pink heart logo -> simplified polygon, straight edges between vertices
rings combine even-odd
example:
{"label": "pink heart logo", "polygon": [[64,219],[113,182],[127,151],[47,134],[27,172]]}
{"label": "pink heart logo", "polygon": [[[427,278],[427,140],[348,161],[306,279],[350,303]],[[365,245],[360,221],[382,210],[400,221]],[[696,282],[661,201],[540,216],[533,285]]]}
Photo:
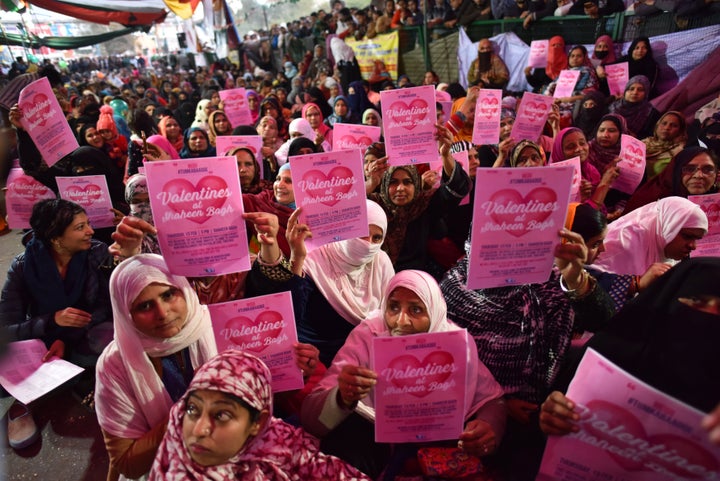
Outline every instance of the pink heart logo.
{"label": "pink heart logo", "polygon": [[497,98],[493,97],[484,97],[480,102],[480,114],[484,117],[488,119],[492,118],[497,112],[499,108],[498,102]]}
{"label": "pink heart logo", "polygon": [[[630,412],[624,408],[613,403],[601,400],[593,400],[586,404],[587,411],[580,422],[582,428],[598,440],[603,441],[607,446],[619,448],[607,451],[614,461],[624,469],[631,471],[645,471],[662,469],[683,479],[694,478],[705,478],[707,474],[716,472],[720,467],[716,458],[702,446],[689,439],[671,433],[662,433],[648,436],[641,422]],[[631,458],[619,454],[626,451],[634,454]]]}
{"label": "pink heart logo", "polygon": [[70,200],[86,208],[90,207],[102,197],[102,191],[100,187],[94,184],[88,184],[83,188],[79,186],[73,185],[66,190],[66,194]]}
{"label": "pink heart logo", "polygon": [[411,130],[415,128],[417,123],[424,119],[429,114],[429,108],[427,102],[421,99],[415,99],[408,105],[402,101],[397,101],[390,105],[389,116],[399,127],[403,127],[407,130]]}
{"label": "pink heart logo", "polygon": [[45,94],[41,93],[35,94],[30,102],[24,102],[20,107],[23,113],[23,117],[29,125],[34,126],[40,125],[44,127],[50,116],[51,102]]}
{"label": "pink heart logo", "polygon": [[367,136],[361,136],[358,138],[356,138],[352,135],[345,135],[340,138],[338,143],[338,147],[342,149],[353,149],[357,148],[364,149],[373,143],[372,139]]}
{"label": "pink heart logo", "polygon": [[253,320],[245,316],[233,317],[226,322],[224,327],[221,331],[221,336],[244,350],[249,350],[258,353],[266,349],[269,345],[273,344],[272,340],[277,339],[282,332],[285,325],[282,315],[276,311],[270,310],[262,312]]}
{"label": "pink heart logo", "polygon": [[331,169],[326,176],[323,172],[314,169],[306,172],[302,179],[298,184],[299,188],[321,203],[328,206],[333,206],[339,202],[347,192],[351,190],[355,181],[352,171],[348,168],[343,166],[337,166]]}
{"label": "pink heart logo", "polygon": [[437,351],[429,354],[421,361],[411,355],[402,355],[393,359],[388,365],[386,376],[390,378],[392,384],[399,388],[408,388],[408,393],[421,398],[427,396],[433,389],[433,385],[440,384],[447,380],[455,369],[453,356],[445,351]]}
{"label": "pink heart logo", "polygon": [[186,179],[174,179],[164,185],[160,196],[164,205],[168,206],[174,211],[181,214],[195,211],[196,215],[190,215],[185,218],[201,225],[211,217],[209,213],[223,206],[229,194],[228,187],[224,179],[218,176],[210,175],[202,178],[194,185]]}
{"label": "pink heart logo", "polygon": [[32,178],[23,176],[16,179],[8,186],[18,197],[30,201],[35,202],[45,197],[48,193],[52,193],[49,188]]}
{"label": "pink heart logo", "polygon": [[528,101],[524,106],[524,114],[530,121],[534,122],[538,122],[547,112],[548,106],[542,102],[538,102]]}
{"label": "pink heart logo", "polygon": [[490,197],[490,215],[494,222],[500,225],[507,225],[506,232],[516,237],[520,237],[532,230],[548,218],[556,208],[557,197],[555,191],[547,187],[539,187],[532,190],[524,197],[515,189],[505,189],[498,191]]}
{"label": "pink heart logo", "polygon": [[709,226],[715,226],[720,225],[720,205],[716,204],[712,204],[707,206],[705,210],[706,215],[708,219]]}
{"label": "pink heart logo", "polygon": [[642,148],[632,145],[628,145],[625,150],[626,156],[625,154],[625,159],[632,164],[637,166],[641,164],[643,157],[644,159],[644,154]]}

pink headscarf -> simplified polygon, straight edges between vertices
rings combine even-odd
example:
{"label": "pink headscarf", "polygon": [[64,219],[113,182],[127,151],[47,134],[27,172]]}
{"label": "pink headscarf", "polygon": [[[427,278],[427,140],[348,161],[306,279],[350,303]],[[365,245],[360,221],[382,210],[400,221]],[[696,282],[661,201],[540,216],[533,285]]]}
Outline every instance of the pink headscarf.
{"label": "pink headscarf", "polygon": [[272,394],[270,386],[270,371],[262,361],[256,357],[240,351],[230,350],[222,353],[209,361],[197,371],[185,395],[171,409],[168,428],[161,444],[150,474],[149,480],[230,480],[274,481],[334,479],[343,480],[348,479],[369,480],[369,478],[337,458],[320,453],[317,446],[318,441],[303,431],[271,416],[261,428],[257,435],[249,438],[239,452],[223,464],[212,466],[201,466],[193,461],[183,440],[182,428],[187,399],[190,393],[199,390],[217,391],[238,397],[257,410],[272,413]]}
{"label": "pink headscarf", "polygon": [[167,138],[159,134],[155,134],[147,138],[147,142],[159,147],[171,156],[171,160],[179,159],[180,157],[177,151]]}
{"label": "pink headscarf", "polygon": [[[595,48],[591,57],[595,61],[602,65],[612,64],[616,62],[616,57],[614,44],[612,38],[608,35],[603,35],[598,37],[595,43]],[[596,56],[595,51],[599,43],[604,43],[608,45],[609,51],[606,57],[602,59],[600,59]]]}

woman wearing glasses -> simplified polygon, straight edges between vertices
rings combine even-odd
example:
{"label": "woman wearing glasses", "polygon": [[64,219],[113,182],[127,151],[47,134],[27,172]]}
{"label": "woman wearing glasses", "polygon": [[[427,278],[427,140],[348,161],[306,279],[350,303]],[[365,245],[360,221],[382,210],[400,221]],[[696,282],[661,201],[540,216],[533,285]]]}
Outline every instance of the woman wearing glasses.
{"label": "woman wearing glasses", "polygon": [[632,211],[654,201],[671,196],[686,197],[690,195],[701,195],[714,193],[718,191],[717,180],[718,160],[712,150],[701,147],[689,147],[682,150],[674,157],[663,171],[638,188],[629,200],[624,213]]}

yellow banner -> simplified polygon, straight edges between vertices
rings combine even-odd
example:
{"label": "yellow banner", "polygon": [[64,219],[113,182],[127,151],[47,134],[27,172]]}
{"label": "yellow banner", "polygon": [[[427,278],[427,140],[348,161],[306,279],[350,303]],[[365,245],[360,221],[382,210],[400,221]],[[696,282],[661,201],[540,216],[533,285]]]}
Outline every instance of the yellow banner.
{"label": "yellow banner", "polygon": [[392,79],[396,80],[398,76],[399,36],[397,30],[386,34],[378,35],[372,39],[365,39],[358,41],[354,39],[346,38],[345,41],[353,50],[359,65],[361,73],[364,79],[369,79],[373,72],[375,60],[382,60],[386,67],[387,72],[391,75]]}

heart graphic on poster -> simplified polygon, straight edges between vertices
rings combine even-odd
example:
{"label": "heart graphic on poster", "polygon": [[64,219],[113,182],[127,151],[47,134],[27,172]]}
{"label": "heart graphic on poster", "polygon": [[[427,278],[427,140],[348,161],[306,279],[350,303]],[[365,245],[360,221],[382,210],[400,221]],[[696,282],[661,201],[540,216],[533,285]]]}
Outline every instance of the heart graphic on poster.
{"label": "heart graphic on poster", "polygon": [[44,127],[50,115],[51,107],[51,102],[45,94],[41,93],[36,93],[30,102],[23,102],[20,106],[25,120],[29,125],[34,126],[40,125]]}
{"label": "heart graphic on poster", "polygon": [[558,79],[557,83],[559,84],[557,85],[562,85],[566,86],[571,84],[574,85],[576,81],[577,80],[575,76],[569,75],[561,75]]}
{"label": "heart graphic on poster", "polygon": [[196,211],[197,215],[187,216],[189,220],[199,224],[206,222],[210,217],[207,213],[209,208],[217,209],[223,206],[229,194],[225,180],[218,176],[210,175],[202,178],[194,185],[186,179],[175,179],[165,184],[162,190],[163,203],[168,206],[174,211],[181,214],[185,212]]}
{"label": "heart graphic on poster", "polygon": [[535,122],[540,121],[547,112],[548,106],[541,102],[537,102],[529,101],[525,106],[524,110],[525,114],[530,121]]}
{"label": "heart graphic on poster", "polygon": [[299,185],[300,189],[304,191],[313,197],[319,199],[319,202],[328,206],[333,206],[341,200],[342,194],[345,194],[351,190],[354,184],[354,179],[352,171],[348,168],[343,166],[337,166],[329,171],[327,175],[318,170],[311,170],[305,173]]}
{"label": "heart graphic on poster", "polygon": [[[702,470],[709,474],[720,470],[720,464],[714,456],[702,446],[692,440],[670,433],[661,433],[648,436],[642,424],[637,417],[623,407],[604,400],[593,400],[586,404],[587,411],[580,422],[581,427],[588,433],[608,446],[614,446],[618,448],[607,452],[614,461],[624,469],[631,471],[647,471],[652,470],[646,464],[651,463],[685,479],[704,478]],[[633,459],[619,455],[626,449],[633,454]],[[684,470],[685,466],[693,468]]]}
{"label": "heart graphic on poster", "polygon": [[632,145],[628,145],[625,150],[626,156],[626,160],[635,165],[639,165],[644,157],[644,153],[642,148]]}
{"label": "heart graphic on poster", "polygon": [[542,55],[542,56],[546,55],[547,51],[547,44],[544,42],[540,42],[542,43],[533,44],[531,48],[532,48],[532,53],[535,55]]}
{"label": "heart graphic on poster", "polygon": [[68,198],[72,201],[86,208],[98,201],[102,196],[102,191],[100,187],[94,184],[88,184],[83,188],[79,186],[73,185],[67,188],[65,192]]}
{"label": "heart graphic on poster", "polygon": [[233,317],[227,321],[222,332],[223,336],[237,346],[241,346],[245,350],[253,351],[258,353],[266,349],[268,345],[273,344],[264,342],[266,338],[276,339],[281,333],[284,326],[283,318],[281,314],[272,310],[262,311],[254,320],[244,316]]}
{"label": "heart graphic on poster", "polygon": [[[515,189],[503,189],[493,194],[490,199],[490,204],[494,206],[490,214],[493,221],[499,225],[503,224],[514,227],[504,231],[516,237],[521,237],[531,230],[531,224],[538,224],[543,222],[552,214],[557,198],[555,191],[547,187],[539,187],[532,190],[524,197]],[[523,206],[523,209],[513,210],[517,206]]]}
{"label": "heart graphic on poster", "polygon": [[245,103],[246,99],[242,95],[238,95],[232,94],[234,95],[228,95],[223,102],[234,107],[242,107]]}
{"label": "heart graphic on poster", "polygon": [[421,99],[415,99],[408,105],[402,101],[397,101],[392,104],[391,105],[388,113],[392,121],[393,121],[407,130],[411,130],[415,128],[416,124],[425,118],[429,112],[429,108],[427,102]]}
{"label": "heart graphic on poster", "polygon": [[340,138],[338,143],[338,147],[345,149],[353,149],[357,148],[364,149],[373,143],[372,139],[367,136],[360,136],[358,139],[351,135],[345,135]]}
{"label": "heart graphic on poster", "polygon": [[25,177],[18,177],[7,187],[20,198],[30,201],[35,202],[43,198],[50,198],[55,197],[54,193],[46,186],[31,178]]}
{"label": "heart graphic on poster", "polygon": [[492,118],[493,115],[496,114],[499,108],[498,99],[494,97],[484,97],[480,102],[480,114],[484,117],[488,119]]}
{"label": "heart graphic on poster", "polygon": [[398,388],[408,388],[409,393],[417,397],[425,397],[431,392],[430,385],[434,383],[443,383],[451,376],[454,369],[454,357],[446,351],[437,351],[429,354],[421,361],[414,356],[406,354],[394,358],[388,365],[388,369],[391,376],[391,383]]}
{"label": "heart graphic on poster", "polygon": [[708,223],[711,229],[716,226],[720,226],[720,205],[716,204],[711,204],[704,210],[708,219]]}

